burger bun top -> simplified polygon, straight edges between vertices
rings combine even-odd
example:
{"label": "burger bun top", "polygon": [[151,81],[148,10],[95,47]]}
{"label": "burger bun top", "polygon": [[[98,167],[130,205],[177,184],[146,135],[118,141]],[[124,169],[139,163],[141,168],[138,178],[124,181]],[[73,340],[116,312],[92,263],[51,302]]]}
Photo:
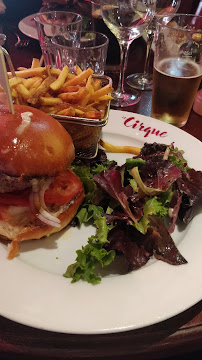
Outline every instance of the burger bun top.
{"label": "burger bun top", "polygon": [[9,113],[6,105],[0,105],[0,171],[13,176],[52,176],[65,170],[71,163],[75,156],[75,152],[72,138],[59,122],[47,114],[33,107],[21,105],[14,105],[15,114]]}

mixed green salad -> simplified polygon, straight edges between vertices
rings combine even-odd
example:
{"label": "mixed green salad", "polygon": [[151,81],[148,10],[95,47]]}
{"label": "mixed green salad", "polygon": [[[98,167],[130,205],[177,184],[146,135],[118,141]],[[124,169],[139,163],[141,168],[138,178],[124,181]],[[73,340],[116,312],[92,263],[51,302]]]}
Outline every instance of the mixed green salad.
{"label": "mixed green salad", "polygon": [[99,150],[97,157],[90,161],[75,161],[72,168],[76,175],[80,177],[85,189],[85,198],[72,224],[79,227],[83,224],[96,226],[96,234],[89,237],[87,245],[76,251],[77,255],[75,263],[69,265],[64,275],[68,278],[72,278],[72,282],[83,280],[93,284],[98,284],[101,280],[100,268],[107,267],[114,262],[116,257],[123,257],[127,265],[127,272],[138,269],[145,265],[151,257],[164,261],[172,265],[178,265],[187,264],[186,260],[177,248],[171,236],[177,221],[187,225],[202,208],[202,171],[197,171],[189,167],[181,151],[172,144],[166,145],[155,143],[151,144],[145,143],[139,155],[128,159],[122,166],[118,166],[116,162],[108,160],[106,154],[103,150]]}

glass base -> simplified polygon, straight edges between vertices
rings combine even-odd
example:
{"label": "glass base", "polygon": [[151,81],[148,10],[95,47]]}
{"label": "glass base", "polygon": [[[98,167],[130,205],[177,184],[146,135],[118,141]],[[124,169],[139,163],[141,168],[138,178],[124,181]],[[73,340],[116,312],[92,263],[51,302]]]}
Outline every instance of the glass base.
{"label": "glass base", "polygon": [[126,78],[126,82],[130,87],[135,88],[141,90],[152,90],[153,76],[149,74],[146,75],[146,76],[142,73],[139,73],[130,75]]}
{"label": "glass base", "polygon": [[111,105],[115,107],[125,107],[134,105],[139,102],[141,97],[139,93],[137,92],[132,93],[134,94],[115,92],[112,93],[113,99],[112,101],[111,99]]}
{"label": "glass base", "polygon": [[156,114],[151,111],[151,117],[166,123],[177,127],[180,128],[186,125],[188,118],[189,113],[185,116],[178,118],[174,116],[167,114],[168,113],[160,114],[158,113]]}

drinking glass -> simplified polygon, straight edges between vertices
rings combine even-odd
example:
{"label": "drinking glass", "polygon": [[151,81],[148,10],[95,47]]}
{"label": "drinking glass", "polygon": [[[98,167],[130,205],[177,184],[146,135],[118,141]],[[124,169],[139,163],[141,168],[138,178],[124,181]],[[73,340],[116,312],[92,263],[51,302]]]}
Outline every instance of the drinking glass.
{"label": "drinking glass", "polygon": [[156,10],[155,15],[151,22],[150,22],[145,30],[147,38],[146,55],[145,63],[144,68],[144,72],[142,73],[133,74],[128,76],[126,80],[127,84],[133,88],[135,88],[141,90],[152,90],[153,77],[149,70],[151,56],[152,45],[155,33],[156,23],[158,16],[166,14],[175,14],[179,8],[181,1],[182,0],[157,0],[156,3]]}
{"label": "drinking glass", "polygon": [[55,36],[52,39],[53,48],[55,53],[55,59],[56,65],[60,70],[66,65],[68,65],[70,72],[74,71],[76,65],[78,65],[83,71],[90,67],[94,72],[96,74],[103,75],[106,61],[108,45],[109,41],[106,35],[96,32],[91,32],[70,32]]}
{"label": "drinking glass", "polygon": [[41,12],[37,14],[34,19],[36,24],[39,41],[43,56],[45,65],[55,66],[54,55],[53,48],[51,42],[51,38],[55,35],[66,33],[70,31],[82,31],[82,16],[78,14],[73,12],[59,11],[49,11],[47,12]]}
{"label": "drinking glass", "polygon": [[120,60],[121,64],[120,71],[118,87],[116,91],[112,94],[114,98],[111,103],[113,106],[120,107],[124,107],[129,106],[135,104],[140,100],[140,96],[138,92],[135,92],[132,94],[127,93],[124,89],[124,78],[125,70],[127,63],[128,53],[129,47],[133,40],[137,38],[142,34],[146,27],[153,17],[155,10],[155,6],[156,0],[101,0],[101,8],[103,19],[106,24],[111,31],[116,37],[119,43],[120,49]]}
{"label": "drinking glass", "polygon": [[198,17],[194,15],[180,14],[166,19],[163,17],[157,20],[155,48],[154,61],[152,100],[151,116],[171,124],[181,127],[186,124],[196,94],[202,78],[202,17]]}

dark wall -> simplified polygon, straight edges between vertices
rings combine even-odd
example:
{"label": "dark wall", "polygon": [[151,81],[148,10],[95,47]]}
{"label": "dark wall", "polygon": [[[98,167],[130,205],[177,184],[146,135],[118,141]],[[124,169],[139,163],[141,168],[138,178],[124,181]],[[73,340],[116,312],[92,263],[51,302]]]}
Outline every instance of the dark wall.
{"label": "dark wall", "polygon": [[38,11],[42,5],[42,0],[3,0],[6,6],[6,10],[5,14],[1,16],[0,20],[3,21],[16,20],[20,20],[24,17],[33,13],[38,12]]}

